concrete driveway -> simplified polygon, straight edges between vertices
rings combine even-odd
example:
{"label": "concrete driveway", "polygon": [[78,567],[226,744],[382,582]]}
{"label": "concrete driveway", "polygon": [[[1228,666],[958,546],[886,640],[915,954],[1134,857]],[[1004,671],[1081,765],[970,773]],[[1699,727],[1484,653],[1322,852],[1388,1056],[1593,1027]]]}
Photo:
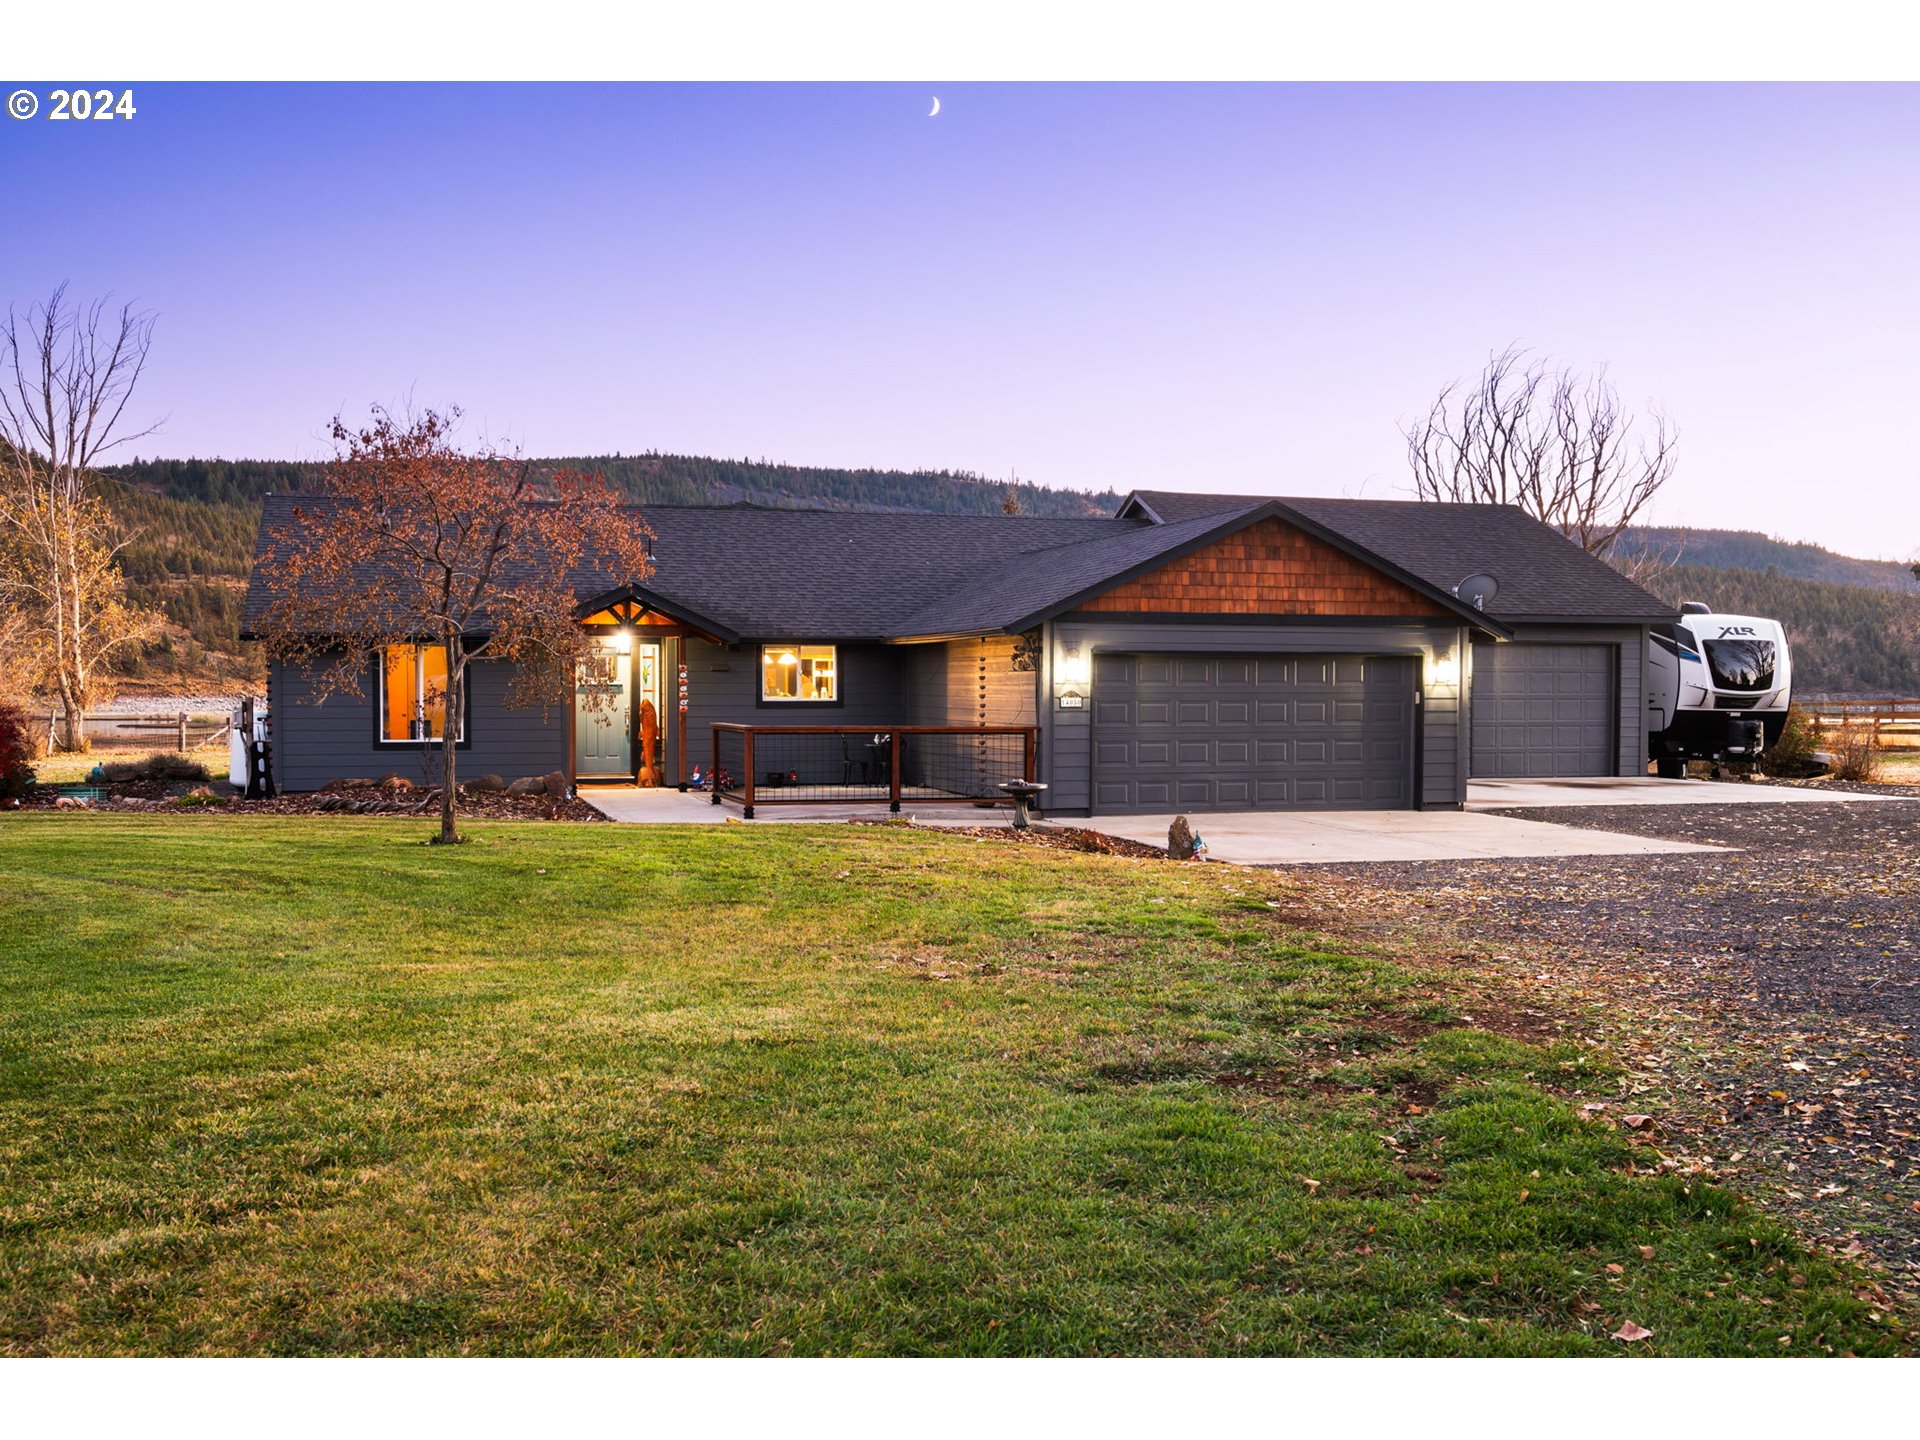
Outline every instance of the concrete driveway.
{"label": "concrete driveway", "polygon": [[[1479,813],[1454,811],[1219,812],[1188,817],[1207,845],[1208,859],[1251,865],[1271,865],[1682,853],[1709,851],[1717,847],[1655,837],[1612,833]],[[1174,814],[1067,820],[1062,822],[1130,840],[1165,846]]]}
{"label": "concrete driveway", "polygon": [[[1755,783],[1662,780],[1652,777],[1471,781],[1465,811],[1244,812],[1193,815],[1188,818],[1206,841],[1208,858],[1252,865],[1363,863],[1434,860],[1524,859],[1727,851],[1728,847],[1525,819],[1493,811],[1633,806],[1824,805],[1898,801],[1893,797]],[[1111,835],[1164,846],[1171,814],[1066,821]]]}
{"label": "concrete driveway", "polygon": [[1906,798],[1754,782],[1720,782],[1701,780],[1667,780],[1644,776],[1586,778],[1475,780],[1468,782],[1468,810],[1667,805],[1886,803]]}
{"label": "concrete driveway", "polygon": [[[1465,811],[1242,812],[1189,815],[1213,860],[1253,865],[1333,864],[1725,852],[1728,847],[1532,820],[1486,811],[1599,806],[1876,803],[1896,798],[1783,786],[1627,778],[1471,782]],[[714,807],[708,795],[610,786],[582,788],[580,795],[615,820],[630,823],[708,824],[738,821],[738,806]],[[1085,819],[1061,816],[1055,823],[1163,847],[1175,813],[1169,814]],[[885,805],[855,806],[762,806],[754,823],[835,823],[886,818]],[[1008,825],[1012,814],[1005,808],[909,805],[917,825]]]}

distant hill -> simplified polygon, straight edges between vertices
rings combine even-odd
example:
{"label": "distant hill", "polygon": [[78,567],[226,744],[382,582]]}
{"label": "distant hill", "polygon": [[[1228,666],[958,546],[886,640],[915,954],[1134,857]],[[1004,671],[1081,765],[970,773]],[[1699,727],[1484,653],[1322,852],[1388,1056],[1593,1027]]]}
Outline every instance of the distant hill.
{"label": "distant hill", "polygon": [[[134,602],[162,611],[166,633],[130,667],[130,690],[159,690],[258,683],[261,662],[237,637],[262,495],[309,490],[321,474],[318,463],[190,459],[136,461],[104,471],[106,497],[137,538],[121,556]],[[640,503],[700,505],[745,502],[784,508],[884,510],[974,514],[1000,513],[1010,485],[963,471],[904,471],[813,467],[650,453],[542,459],[541,469],[598,471]],[[1051,517],[1111,515],[1122,499],[1117,493],[1059,490],[1022,482],[1011,487],[1022,513]]]}
{"label": "distant hill", "polygon": [[[543,470],[573,469],[600,473],[642,504],[707,505],[747,502],[785,508],[883,510],[968,514],[998,513],[1006,499],[1009,483],[962,471],[912,471],[811,467],[756,461],[650,454],[544,458],[535,462]],[[173,499],[212,504],[255,504],[265,493],[298,491],[313,486],[322,468],[313,462],[190,460],[135,461],[103,472],[109,477],[131,487]],[[1050,517],[1111,515],[1123,498],[1117,493],[1051,489],[1028,482],[1011,485],[1022,513]]]}
{"label": "distant hill", "polygon": [[1886,588],[1799,578],[1779,572],[1682,563],[1652,582],[1651,589],[1673,604],[1696,599],[1722,612],[1764,616],[1779,620],[1787,630],[1795,667],[1794,688],[1801,694],[1920,695],[1920,589],[1909,576],[1905,594]]}
{"label": "distant hill", "polygon": [[[132,689],[174,689],[257,680],[259,659],[237,640],[240,611],[263,494],[311,488],[321,467],[297,462],[198,459],[137,461],[106,471],[108,497],[138,538],[122,555],[135,601],[163,611],[167,635],[135,664]],[[1680,554],[1680,564],[1652,587],[1672,602],[1697,598],[1722,609],[1779,617],[1793,636],[1800,688],[1810,691],[1920,694],[1920,638],[1899,638],[1904,605],[1920,588],[1904,565],[1859,559],[1753,532],[1644,528],[1629,532],[1630,548]],[[826,468],[650,453],[541,460],[541,467],[599,471],[643,504],[712,504],[746,502],[781,507],[997,514],[1008,485],[963,471]],[[1122,497],[1112,492],[1079,492],[1019,483],[1013,490],[1023,513],[1055,517],[1112,514]]]}
{"label": "distant hill", "polygon": [[1786,541],[1750,531],[1635,526],[1622,539],[1624,552],[1666,554],[1689,566],[1764,572],[1774,570],[1784,576],[1879,589],[1913,591],[1916,582],[1910,565],[1895,561],[1867,560],[1841,555],[1811,543]]}

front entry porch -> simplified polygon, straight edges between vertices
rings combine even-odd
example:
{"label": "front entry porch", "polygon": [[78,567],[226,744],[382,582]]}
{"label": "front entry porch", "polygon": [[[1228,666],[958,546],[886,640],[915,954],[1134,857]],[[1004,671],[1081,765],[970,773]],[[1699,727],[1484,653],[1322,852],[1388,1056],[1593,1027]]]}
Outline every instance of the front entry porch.
{"label": "front entry porch", "polygon": [[689,695],[686,653],[690,639],[719,643],[711,630],[666,610],[642,592],[628,588],[582,605],[579,622],[588,634],[588,652],[577,668],[569,714],[567,772],[583,787],[623,783],[643,788],[687,785],[694,767],[688,760],[686,725]]}

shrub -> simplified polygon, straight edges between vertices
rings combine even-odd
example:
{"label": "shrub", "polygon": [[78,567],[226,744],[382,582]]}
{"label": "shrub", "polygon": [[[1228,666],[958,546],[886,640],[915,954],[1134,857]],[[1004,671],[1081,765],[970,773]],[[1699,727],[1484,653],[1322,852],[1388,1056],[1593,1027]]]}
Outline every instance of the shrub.
{"label": "shrub", "polygon": [[1871,721],[1847,720],[1827,734],[1827,748],[1834,758],[1831,773],[1834,779],[1871,783],[1879,778],[1881,765],[1879,738],[1875,725]]}
{"label": "shrub", "polygon": [[21,798],[35,782],[36,775],[31,762],[34,751],[27,714],[16,706],[0,704],[0,798]]}
{"label": "shrub", "polygon": [[1791,706],[1781,736],[1758,758],[1757,767],[1763,775],[1787,778],[1808,776],[1816,773],[1819,767],[1814,757],[1819,748],[1818,738],[1805,712],[1799,706]]}
{"label": "shrub", "polygon": [[153,754],[139,760],[106,762],[100,768],[100,778],[109,783],[147,780],[205,782],[213,778],[205,765],[187,756],[162,752]]}

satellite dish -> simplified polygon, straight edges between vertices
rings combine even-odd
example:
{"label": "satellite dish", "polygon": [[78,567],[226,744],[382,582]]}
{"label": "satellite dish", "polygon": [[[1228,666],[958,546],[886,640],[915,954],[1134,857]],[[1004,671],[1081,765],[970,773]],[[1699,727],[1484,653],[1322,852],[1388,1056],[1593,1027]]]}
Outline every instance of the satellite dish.
{"label": "satellite dish", "polygon": [[1453,592],[1457,597],[1481,610],[1498,595],[1499,583],[1496,578],[1488,574],[1480,573],[1469,576],[1454,587]]}

